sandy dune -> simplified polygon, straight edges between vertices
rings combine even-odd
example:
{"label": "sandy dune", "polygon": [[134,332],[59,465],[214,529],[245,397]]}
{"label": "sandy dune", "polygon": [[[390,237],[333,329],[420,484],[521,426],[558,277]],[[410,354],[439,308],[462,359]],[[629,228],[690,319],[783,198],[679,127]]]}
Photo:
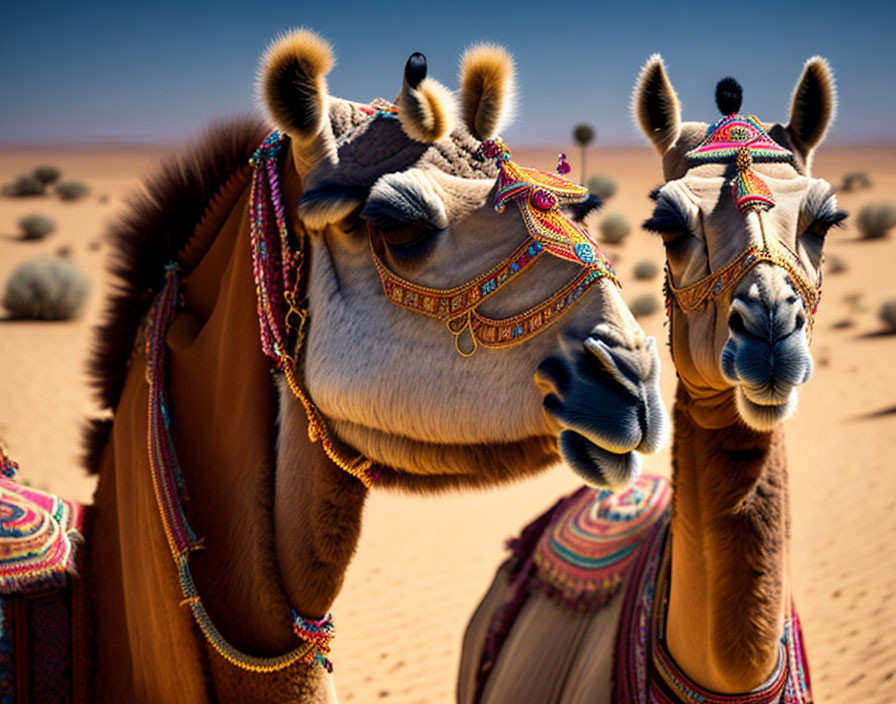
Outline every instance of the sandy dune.
{"label": "sandy dune", "polygon": [[[793,522],[792,566],[794,589],[804,623],[818,702],[841,704],[896,702],[896,509],[896,336],[883,336],[876,312],[885,297],[896,297],[896,239],[862,242],[853,223],[829,236],[827,254],[841,256],[849,268],[842,274],[828,274],[813,344],[816,374],[801,394],[801,409],[788,426]],[[333,652],[341,701],[451,702],[462,629],[503,555],[502,540],[578,482],[560,466],[531,481],[499,490],[425,498],[375,492],[369,502],[359,551],[334,610],[339,630]],[[90,329],[102,304],[104,244],[94,250],[106,223],[122,206],[124,197],[160,156],[163,149],[0,150],[0,183],[45,162],[59,166],[67,177],[83,179],[93,188],[88,200],[68,205],[53,198],[22,199],[0,198],[0,286],[19,262],[35,254],[51,254],[63,247],[92,278],[94,287],[85,317],[73,323],[0,323],[0,437],[22,464],[22,480],[86,502],[94,484],[77,466],[80,421],[94,410],[83,371]],[[632,268],[644,257],[662,263],[660,242],[636,227],[649,213],[648,191],[660,182],[659,161],[647,150],[606,150],[590,154],[591,173],[610,173],[620,185],[604,211],[624,213],[635,229],[624,245],[606,248],[625,284],[623,294],[628,301],[646,292],[660,297],[661,280],[633,281]],[[855,212],[867,201],[896,200],[896,146],[826,148],[816,161],[815,173],[837,184],[846,171],[866,170],[873,180],[873,189],[841,194],[841,205]],[[40,243],[16,241],[16,220],[34,211],[56,218],[59,231]],[[519,149],[514,156],[521,163],[553,169],[557,149]],[[664,346],[664,398],[670,403],[676,380]],[[668,473],[668,449],[645,462],[646,471]],[[642,320],[647,331],[665,340],[662,312]],[[575,173],[579,163],[569,149]]]}

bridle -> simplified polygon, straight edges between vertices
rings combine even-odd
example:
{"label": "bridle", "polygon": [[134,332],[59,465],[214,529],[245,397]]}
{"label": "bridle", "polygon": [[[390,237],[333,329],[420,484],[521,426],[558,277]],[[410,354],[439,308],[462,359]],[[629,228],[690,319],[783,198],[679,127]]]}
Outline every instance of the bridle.
{"label": "bridle", "polygon": [[[509,161],[509,150],[496,152],[508,165],[500,170],[497,206],[500,212],[506,199],[518,201],[532,238],[501,263],[465,285],[446,290],[424,289],[391,273],[382,262],[375,239],[371,237],[371,250],[391,303],[444,320],[455,337],[468,328],[477,346],[501,347],[520,343],[541,331],[567,310],[602,276],[617,281],[605,257],[586,232],[559,213],[560,204],[584,201],[588,190],[548,174],[520,169]],[[193,552],[203,549],[202,539],[192,530],[184,509],[185,486],[170,431],[171,417],[168,400],[168,351],[165,337],[181,300],[181,268],[173,261],[166,266],[165,281],[143,321],[135,344],[145,350],[148,391],[147,449],[154,494],[164,532],[180,583],[183,599],[205,639],[224,659],[240,669],[258,673],[276,672],[299,662],[332,670],[328,655],[333,632],[331,615],[316,620],[292,613],[292,628],[300,643],[291,651],[276,657],[256,657],[242,652],[223,638],[205,609],[192,576],[189,561]],[[302,274],[306,241],[301,229],[291,235],[280,190],[279,165],[285,137],[275,130],[262,143],[249,160],[253,170],[249,202],[250,238],[262,352],[271,359],[306,412],[310,441],[320,441],[326,456],[369,488],[379,475],[372,461],[360,455],[352,457],[333,440],[324,418],[303,387],[297,370],[301,361],[307,317]],[[582,263],[584,270],[548,299],[532,309],[502,321],[492,321],[476,312],[478,305],[522,271],[544,251]],[[523,177],[509,180],[518,170]]]}
{"label": "bridle", "polygon": [[820,267],[817,272],[817,284],[812,284],[805,274],[797,254],[778,241],[770,241],[766,236],[762,215],[775,206],[774,197],[769,187],[753,169],[754,161],[793,163],[793,153],[772,140],[756,117],[732,114],[709,127],[704,141],[686,154],[689,165],[711,164],[735,164],[735,174],[731,181],[732,196],[739,211],[744,214],[755,212],[759,220],[763,244],[749,246],[729,263],[688,286],[675,287],[668,263],[665,268],[665,282],[664,287],[667,315],[670,320],[673,301],[686,316],[722,295],[737,284],[749,271],[760,263],[767,262],[784,270],[791,287],[801,296],[807,316],[807,334],[810,339],[815,317],[821,298],[822,275]]}
{"label": "bridle", "polygon": [[[526,342],[560,318],[601,278],[608,278],[618,286],[619,282],[609,262],[587,230],[567,217],[560,209],[564,206],[583,202],[589,198],[588,189],[550,173],[518,167],[510,158],[512,152],[499,138],[482,142],[480,150],[483,157],[496,159],[499,170],[495,203],[496,212],[502,213],[509,201],[517,202],[529,236],[524,242],[499,263],[467,282],[451,288],[437,289],[411,282],[388,268],[383,259],[385,244],[372,225],[368,227],[371,255],[380,277],[386,298],[391,303],[406,310],[443,321],[454,338],[454,347],[461,356],[470,357],[481,347],[495,349],[506,348]],[[549,297],[525,311],[504,319],[492,319],[477,312],[482,303],[521,274],[545,252],[580,265],[580,271]],[[465,349],[460,340],[466,331],[471,344]]]}

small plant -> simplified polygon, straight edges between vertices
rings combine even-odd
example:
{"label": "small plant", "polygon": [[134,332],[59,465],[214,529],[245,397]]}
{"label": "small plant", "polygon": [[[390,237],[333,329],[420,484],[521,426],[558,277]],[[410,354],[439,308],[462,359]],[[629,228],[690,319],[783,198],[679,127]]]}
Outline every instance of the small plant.
{"label": "small plant", "polygon": [[46,215],[34,214],[22,218],[18,221],[18,225],[22,233],[22,239],[29,240],[39,240],[44,238],[57,229],[54,220]]}
{"label": "small plant", "polygon": [[44,165],[35,168],[32,174],[33,178],[40,182],[45,187],[58,181],[61,176],[60,170],[54,166]]}
{"label": "small plant", "polygon": [[97,251],[102,247],[102,242],[99,238],[88,242],[88,251]]}
{"label": "small plant", "polygon": [[832,274],[836,274],[843,273],[849,269],[844,258],[836,254],[825,255],[825,268],[824,266],[825,273]]}
{"label": "small plant", "polygon": [[867,188],[871,187],[871,180],[866,172],[854,172],[844,175],[842,182],[838,190],[845,192]]}
{"label": "small plant", "polygon": [[2,303],[12,318],[39,320],[68,320],[78,315],[86,299],[89,285],[87,278],[74,265],[69,259],[39,257],[24,262],[13,273],[7,283]]}
{"label": "small plant", "polygon": [[879,313],[880,319],[884,322],[887,327],[889,332],[896,333],[896,299],[888,299],[883,303]]}
{"label": "small plant", "polygon": [[653,260],[645,259],[638,262],[635,266],[633,271],[635,279],[644,280],[653,279],[659,274],[660,268]]}
{"label": "small plant", "polygon": [[645,294],[635,299],[629,304],[629,308],[634,316],[638,318],[654,314],[660,310],[660,304],[656,296],[652,294]]}
{"label": "small plant", "polygon": [[72,252],[71,247],[67,245],[63,245],[56,250],[55,255],[62,258],[69,258]]}
{"label": "small plant", "polygon": [[583,123],[576,126],[573,131],[573,135],[575,142],[581,147],[581,156],[582,160],[581,167],[581,179],[584,183],[586,171],[586,148],[595,139],[596,132],[592,126]]}
{"label": "small plant", "polygon": [[42,183],[31,176],[21,175],[11,182],[3,186],[2,191],[3,195],[16,197],[40,195],[44,193],[44,187]]}
{"label": "small plant", "polygon": [[617,184],[612,178],[606,175],[599,175],[588,178],[587,186],[590,192],[605,200],[614,195],[617,190]]}
{"label": "small plant", "polygon": [[888,203],[866,204],[859,212],[857,223],[863,239],[876,239],[885,237],[889,229],[896,225],[896,206]]}
{"label": "small plant", "polygon": [[620,214],[609,214],[600,222],[600,230],[604,241],[613,244],[621,243],[625,239],[629,233],[631,228],[626,218]]}
{"label": "small plant", "polygon": [[89,194],[90,190],[88,186],[82,182],[78,181],[66,181],[56,185],[55,191],[62,201],[74,201],[82,198]]}

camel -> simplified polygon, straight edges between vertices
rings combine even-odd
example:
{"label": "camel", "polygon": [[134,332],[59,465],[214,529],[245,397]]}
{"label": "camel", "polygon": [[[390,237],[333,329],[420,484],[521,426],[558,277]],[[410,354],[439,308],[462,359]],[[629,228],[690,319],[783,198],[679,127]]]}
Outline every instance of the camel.
{"label": "camel", "polygon": [[467,627],[458,685],[459,702],[736,702],[811,702],[808,672],[788,574],[789,527],[788,484],[782,422],[795,410],[798,386],[808,380],[813,366],[808,343],[821,292],[822,249],[827,231],[845,218],[828,183],[811,177],[812,155],[825,135],[835,108],[835,88],[829,65],[818,56],[807,61],[794,91],[788,124],[767,124],[739,113],[743,92],[734,78],[720,81],[715,97],[723,118],[713,125],[681,121],[679,101],[658,54],[644,66],[634,90],[633,107],[637,122],[662,159],[665,184],[652,194],[656,209],[644,227],[661,235],[666,252],[666,290],[671,352],[679,380],[673,416],[673,482],[645,474],[620,493],[584,488],[559,502],[511,541],[512,557],[503,565]]}
{"label": "camel", "polygon": [[[90,369],[107,415],[89,427],[86,463],[100,477],[77,558],[91,632],[79,657],[92,659],[90,702],[335,701],[328,650],[334,627],[329,613],[357,545],[365,501],[371,488],[427,492],[493,485],[533,474],[564,457],[583,476],[621,486],[639,471],[639,453],[655,451],[664,439],[666,419],[659,396],[657,350],[624,305],[611,267],[577,219],[596,205],[584,188],[556,176],[518,167],[498,134],[513,101],[513,61],[504,49],[484,44],[467,51],[460,65],[460,103],[428,74],[423,54],[409,57],[397,102],[354,103],[328,95],[326,77],[334,61],[330,45],[310,30],[295,30],[276,39],[262,57],[258,89],[269,120],[245,119],[220,124],[150,180],[111,232],[117,285],[98,333]],[[542,378],[563,373],[576,384],[570,394],[548,393]]]}

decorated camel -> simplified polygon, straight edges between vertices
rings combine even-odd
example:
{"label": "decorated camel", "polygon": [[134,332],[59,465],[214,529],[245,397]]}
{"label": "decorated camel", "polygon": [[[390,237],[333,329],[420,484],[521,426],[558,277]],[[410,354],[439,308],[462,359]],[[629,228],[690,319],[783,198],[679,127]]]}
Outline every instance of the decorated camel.
{"label": "decorated camel", "polygon": [[[558,176],[518,167],[497,134],[513,94],[513,63],[504,50],[487,45],[470,50],[461,61],[460,123],[455,125],[453,95],[427,75],[426,58],[415,53],[407,63],[398,100],[359,104],[328,96],[325,78],[333,60],[328,44],[305,29],[278,38],[262,58],[260,93],[275,130],[254,119],[222,124],[151,180],[113,231],[117,287],[97,336],[91,371],[110,417],[90,427],[88,465],[100,476],[95,498],[84,519],[59,515],[60,526],[83,528],[72,613],[85,616],[91,630],[75,640],[76,662],[66,673],[78,697],[103,702],[331,701],[335,698],[328,655],[333,626],[329,613],[357,544],[366,496],[375,487],[427,492],[495,484],[531,474],[563,457],[587,479],[621,485],[638,472],[638,452],[654,451],[663,440],[665,418],[658,392],[657,351],[624,306],[610,265],[578,220],[596,204],[585,189]],[[574,382],[569,394],[545,394],[544,379],[562,374]],[[72,560],[70,545],[56,565]]]}
{"label": "decorated camel", "polygon": [[[646,64],[635,87],[633,105],[638,124],[661,156],[665,184],[652,194],[656,208],[644,227],[661,235],[666,251],[666,291],[671,350],[679,380],[674,413],[672,481],[644,475],[622,492],[585,488],[560,501],[509,544],[514,554],[502,567],[469,624],[465,637],[458,688],[460,702],[612,702],[616,704],[757,702],[811,702],[808,673],[788,573],[789,528],[788,485],[782,423],[795,409],[797,390],[813,370],[808,343],[821,293],[822,250],[826,232],[844,218],[828,183],[811,177],[812,154],[825,135],[834,110],[835,88],[828,64],[820,57],[808,60],[794,92],[788,125],[764,123],[740,112],[741,88],[732,78],[718,83],[716,97],[723,118],[711,125],[681,121],[679,103],[659,55]],[[575,382],[558,374],[553,383],[564,389]]]}

